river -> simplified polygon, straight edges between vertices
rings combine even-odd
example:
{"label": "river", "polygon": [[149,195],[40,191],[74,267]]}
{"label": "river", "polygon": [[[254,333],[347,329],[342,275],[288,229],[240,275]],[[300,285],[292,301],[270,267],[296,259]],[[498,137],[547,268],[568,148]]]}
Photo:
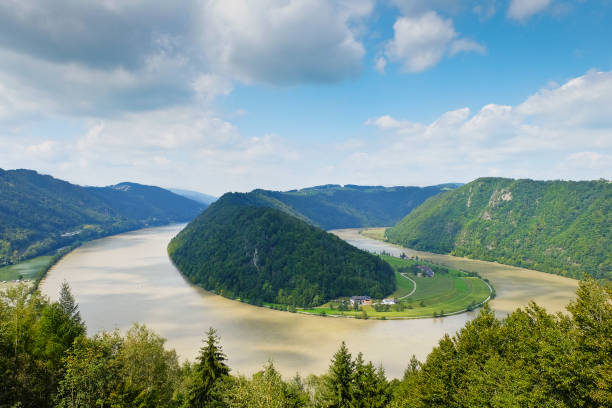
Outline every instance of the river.
{"label": "river", "polygon": [[[363,352],[365,358],[377,364],[382,363],[390,377],[400,377],[413,354],[422,361],[445,333],[453,334],[475,316],[475,312],[441,318],[387,321],[360,320],[300,315],[255,307],[208,293],[186,282],[170,261],[165,250],[169,240],[181,230],[184,225],[173,225],[130,232],[86,243],[66,256],[51,269],[40,285],[41,292],[56,300],[63,279],[69,282],[90,335],[102,330],[127,329],[135,322],[143,323],[167,339],[167,347],[174,348],[182,358],[193,359],[201,346],[205,331],[211,326],[217,329],[233,372],[248,375],[258,371],[270,358],[283,375],[322,373],[327,369],[332,355],[344,339],[352,352]],[[504,306],[508,295],[511,303],[515,302],[512,289],[498,289],[493,274],[489,276],[498,291],[497,305]],[[388,245],[351,232],[354,245]],[[521,286],[521,278],[516,278],[513,285]],[[563,291],[556,296],[572,296]],[[534,284],[550,282],[544,278]]]}

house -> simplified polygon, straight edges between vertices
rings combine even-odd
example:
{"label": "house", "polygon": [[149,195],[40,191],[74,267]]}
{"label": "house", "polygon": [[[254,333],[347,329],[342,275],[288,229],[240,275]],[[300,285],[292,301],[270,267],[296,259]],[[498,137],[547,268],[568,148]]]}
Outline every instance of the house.
{"label": "house", "polygon": [[382,302],[383,305],[392,305],[396,304],[396,303],[395,299],[391,298],[385,298],[387,299],[383,299]]}
{"label": "house", "polygon": [[372,303],[372,298],[368,296],[352,296],[350,299],[351,305],[356,305],[354,304],[363,305],[371,305]]}
{"label": "house", "polygon": [[424,277],[432,277],[434,276],[434,272],[433,271],[429,266],[423,265],[418,265],[417,268]]}

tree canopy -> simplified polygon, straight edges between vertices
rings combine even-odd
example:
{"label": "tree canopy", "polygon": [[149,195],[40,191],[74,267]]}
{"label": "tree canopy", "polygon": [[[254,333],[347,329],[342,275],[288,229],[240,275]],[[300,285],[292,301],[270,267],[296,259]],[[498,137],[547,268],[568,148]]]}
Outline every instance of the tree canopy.
{"label": "tree canopy", "polygon": [[603,180],[582,182],[517,180],[497,178],[481,178],[459,188],[431,198],[386,232],[386,236],[391,242],[419,250],[463,256],[513,265],[579,278],[585,273],[598,279],[612,280],[612,183]]}
{"label": "tree canopy", "polygon": [[28,170],[13,170],[7,171],[0,169],[0,253],[0,265],[11,264],[81,241],[152,225],[160,225],[191,220],[207,206],[158,187],[148,186],[132,183],[123,183],[106,187],[83,187]]}
{"label": "tree canopy", "polygon": [[298,306],[313,306],[341,296],[364,295],[379,298],[386,296],[395,290],[395,277],[392,268],[378,257],[353,247],[335,236],[275,209],[235,204],[234,196],[226,195],[213,204],[174,238],[168,248],[171,258],[180,271],[194,283],[227,297],[240,299],[254,303],[268,302]]}
{"label": "tree canopy", "polygon": [[136,324],[122,336],[118,331],[98,333],[86,338],[83,326],[74,323],[58,302],[51,303],[37,292],[30,294],[25,286],[14,287],[0,293],[0,407],[50,407],[91,408],[140,407],[144,408],[207,407],[349,407],[353,408],[500,407],[612,407],[612,291],[591,279],[581,281],[575,299],[567,307],[569,314],[550,314],[534,303],[499,320],[487,306],[455,335],[445,335],[422,363],[410,355],[410,350],[396,358],[406,361],[407,368],[402,379],[388,380],[382,367],[376,368],[359,353],[354,358],[344,342],[332,357],[327,373],[283,379],[271,361],[250,377],[232,374],[221,346],[221,340],[213,328],[207,332],[197,360],[180,365],[175,351],[164,348],[165,340],[144,326]]}

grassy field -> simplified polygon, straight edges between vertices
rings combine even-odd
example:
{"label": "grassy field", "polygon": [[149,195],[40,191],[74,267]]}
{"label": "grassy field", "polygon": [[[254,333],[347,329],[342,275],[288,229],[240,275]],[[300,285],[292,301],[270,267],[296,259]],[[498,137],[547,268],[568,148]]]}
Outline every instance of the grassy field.
{"label": "grassy field", "polygon": [[384,235],[385,231],[388,228],[369,228],[362,230],[360,233],[365,236],[374,239],[382,241],[386,240]]}
{"label": "grassy field", "polygon": [[396,270],[397,290],[391,297],[399,298],[411,292],[413,288],[413,283],[401,275],[400,271],[406,273],[417,285],[416,291],[408,297],[402,300],[400,307],[392,306],[389,311],[376,311],[373,306],[364,306],[359,310],[339,311],[337,306],[332,308],[333,302],[312,309],[300,309],[298,311],[313,314],[338,315],[362,318],[366,312],[367,318],[378,319],[389,319],[430,317],[451,314],[478,306],[490,296],[490,288],[481,278],[470,276],[464,272],[435,265],[430,265],[436,272],[433,277],[415,276],[408,270],[417,263],[411,260],[403,260],[398,258],[382,256]]}
{"label": "grassy field", "polygon": [[49,265],[53,260],[53,256],[42,256],[33,258],[18,264],[0,267],[0,281],[8,281],[20,279],[36,280],[40,275]]}

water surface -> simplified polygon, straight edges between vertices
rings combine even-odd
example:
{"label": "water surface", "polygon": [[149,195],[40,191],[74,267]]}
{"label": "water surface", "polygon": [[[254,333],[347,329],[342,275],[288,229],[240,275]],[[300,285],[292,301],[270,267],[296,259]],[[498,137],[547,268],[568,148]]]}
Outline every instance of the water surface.
{"label": "water surface", "polygon": [[498,316],[502,317],[519,307],[525,307],[531,299],[551,312],[564,311],[567,304],[574,296],[579,281],[573,279],[532,270],[490,262],[414,250],[366,237],[359,233],[361,229],[345,229],[330,231],[355,246],[362,249],[378,253],[385,251],[397,257],[403,252],[410,257],[414,256],[453,268],[477,272],[481,276],[488,279],[494,287],[497,297],[489,303]]}
{"label": "water surface", "polygon": [[[193,359],[201,346],[204,333],[211,326],[217,328],[230,365],[234,372],[249,374],[257,372],[268,359],[272,359],[283,375],[321,373],[327,370],[330,358],[344,339],[352,352],[362,351],[367,360],[383,364],[389,376],[400,377],[413,353],[422,361],[445,333],[453,334],[475,316],[475,312],[442,318],[430,319],[387,321],[359,320],[327,317],[307,316],[255,307],[208,293],[187,283],[169,260],[166,249],[169,240],[181,230],[182,224],[130,232],[89,242],[66,256],[50,270],[40,286],[42,292],[56,300],[61,281],[66,279],[71,286],[90,334],[103,330],[126,329],[134,322],[144,323],[169,340],[167,346],[175,348],[181,357]],[[507,278],[500,272],[499,281],[494,281],[494,272],[488,275],[498,290],[499,297],[496,301],[499,305],[519,303],[513,292],[521,285],[519,278],[514,279],[514,290],[501,284]],[[365,242],[352,233],[347,239],[358,246]],[[527,285],[540,285],[549,281],[536,279]],[[371,245],[389,245],[372,240]]]}

